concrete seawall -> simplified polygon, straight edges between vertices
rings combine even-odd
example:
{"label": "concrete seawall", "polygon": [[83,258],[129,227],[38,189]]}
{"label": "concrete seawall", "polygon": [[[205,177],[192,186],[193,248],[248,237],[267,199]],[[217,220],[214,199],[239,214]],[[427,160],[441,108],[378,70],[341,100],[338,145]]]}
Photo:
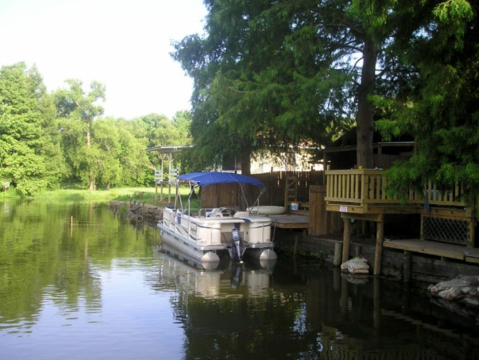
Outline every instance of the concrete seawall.
{"label": "concrete seawall", "polygon": [[[471,275],[477,275],[479,272],[479,266],[454,260],[442,258],[438,256],[412,253],[410,257],[410,264],[411,280],[415,280],[427,283],[432,283],[462,276]],[[279,246],[284,245],[292,247],[297,238],[297,249],[317,253],[322,253],[324,257],[324,261],[328,263],[334,263],[335,252],[342,249],[342,240],[325,237],[304,236],[300,232],[296,232],[281,229],[276,233],[275,242]],[[404,279],[405,263],[405,255],[403,251],[384,248],[382,255],[381,275],[395,278]],[[361,256],[367,259],[372,273],[374,264],[375,254],[375,245],[358,242],[355,241],[351,243],[350,252],[350,258]]]}

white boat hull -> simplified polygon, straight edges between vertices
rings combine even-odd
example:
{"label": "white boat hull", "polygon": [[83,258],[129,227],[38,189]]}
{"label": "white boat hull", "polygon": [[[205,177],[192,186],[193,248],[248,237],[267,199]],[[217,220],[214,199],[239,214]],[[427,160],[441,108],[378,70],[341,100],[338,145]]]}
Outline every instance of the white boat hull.
{"label": "white boat hull", "polygon": [[[239,260],[247,256],[262,260],[273,260],[277,258],[271,238],[271,218],[264,216],[251,214],[247,212],[238,212],[234,213],[225,211],[230,209],[217,208],[210,211],[203,211],[204,216],[189,216],[175,209],[165,208],[162,221],[158,224],[164,242],[182,253],[191,260],[201,263],[206,262],[218,262],[223,254],[227,254],[232,258]],[[238,256],[232,234],[235,228],[241,239],[239,252]]]}
{"label": "white boat hull", "polygon": [[160,226],[160,233],[163,241],[174,249],[182,253],[185,258],[197,263],[212,262],[219,262],[220,258],[218,254],[219,251],[224,250],[223,248],[215,249],[217,250],[211,248],[207,249],[203,249],[200,247],[194,247],[189,244],[182,239],[182,237],[166,229],[162,229]]}

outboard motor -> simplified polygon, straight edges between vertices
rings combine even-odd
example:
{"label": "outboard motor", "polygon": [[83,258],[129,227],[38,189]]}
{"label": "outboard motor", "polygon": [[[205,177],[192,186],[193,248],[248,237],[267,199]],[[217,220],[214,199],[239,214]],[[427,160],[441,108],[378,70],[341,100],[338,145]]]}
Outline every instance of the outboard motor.
{"label": "outboard motor", "polygon": [[234,265],[233,274],[232,278],[231,279],[231,289],[236,290],[241,283],[242,281],[242,275],[243,271],[242,266],[244,265]]}
{"label": "outboard motor", "polygon": [[236,227],[232,229],[232,240],[234,252],[236,256],[236,258],[239,263],[243,263],[241,253],[242,243],[238,228],[237,229]]}

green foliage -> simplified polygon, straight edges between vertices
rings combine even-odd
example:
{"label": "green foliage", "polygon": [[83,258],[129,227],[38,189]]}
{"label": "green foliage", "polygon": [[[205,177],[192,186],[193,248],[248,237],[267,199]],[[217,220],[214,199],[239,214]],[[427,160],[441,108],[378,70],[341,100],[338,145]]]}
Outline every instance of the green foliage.
{"label": "green foliage", "polygon": [[[192,141],[190,133],[191,113],[187,111],[180,111],[175,114],[173,120],[168,119],[165,115],[152,114],[131,120],[131,128],[137,134],[143,134],[145,148],[149,148],[157,146],[166,146],[189,145]],[[143,181],[149,183],[153,182],[153,169],[158,169],[161,165],[161,160],[167,160],[161,155],[154,151],[147,153],[148,159],[150,166],[147,173],[143,174]],[[181,167],[180,158],[175,156],[173,165],[176,169]]]}
{"label": "green foliage", "polygon": [[247,173],[251,156],[264,150],[280,153],[291,146],[308,145],[327,145],[357,122],[358,157],[372,155],[371,137],[374,121],[384,140],[405,135],[415,137],[416,147],[412,160],[399,163],[389,171],[390,191],[403,197],[410,187],[419,189],[432,179],[445,188],[460,183],[465,184],[466,198],[473,202],[479,191],[479,48],[478,3],[464,0],[385,1],[355,0],[247,1],[207,0],[208,16],[205,24],[206,36],[193,34],[176,43],[173,56],[193,79],[192,112],[178,112],[172,120],[162,115],[152,114],[128,121],[120,119],[103,119],[101,103],[105,95],[105,86],[94,82],[87,93],[79,81],[67,80],[67,88],[48,95],[36,68],[28,69],[21,63],[0,70],[0,179],[11,183],[11,188],[25,195],[38,193],[48,188],[58,188],[62,181],[80,181],[89,188],[125,185],[152,185],[153,168],[159,168],[162,158],[155,152],[144,153],[147,147],[196,144],[194,149],[175,159],[175,167],[182,167],[183,171],[204,169],[221,163],[225,157],[238,157]]}
{"label": "green foliage", "polygon": [[[388,136],[402,134],[410,134],[416,138],[416,150],[410,161],[399,163],[387,173],[390,178],[390,191],[399,194],[404,194],[408,187],[415,187],[419,189],[429,180],[437,182],[439,187],[450,189],[457,184],[463,184],[465,193],[462,199],[472,203],[476,201],[479,191],[479,154],[477,150],[479,146],[479,94],[479,49],[477,45],[479,30],[477,13],[479,9],[476,3],[459,0],[443,2],[425,1],[410,8],[410,13],[414,13],[415,25],[415,32],[411,32],[407,42],[396,40],[395,46],[402,54],[402,60],[413,63],[416,74],[411,80],[408,92],[397,98],[376,97],[375,103],[388,117],[376,123],[382,133]],[[403,23],[398,22],[398,33],[404,33],[407,27],[411,27],[411,21],[404,19]]]}
{"label": "green foliage", "polygon": [[[205,28],[207,36],[189,35],[175,45],[176,51],[173,55],[194,80],[195,86],[192,98],[193,110],[192,134],[196,148],[190,155],[190,162],[200,167],[213,166],[221,162],[224,156],[239,155],[244,162],[252,152],[265,149],[279,153],[292,146],[307,145],[330,145],[333,139],[358,122],[358,139],[367,139],[358,144],[358,154],[366,164],[372,162],[373,107],[369,95],[395,93],[403,87],[386,85],[387,79],[392,79],[399,66],[387,56],[395,28],[390,26],[395,14],[390,11],[395,2],[353,1],[332,0],[324,1],[305,0],[296,2],[263,0],[252,3],[248,1],[206,1],[209,14]],[[384,69],[379,77],[375,73],[380,66]]]}
{"label": "green foliage", "polygon": [[28,69],[24,63],[20,63],[10,66],[3,66],[0,72],[0,178],[10,182],[19,194],[26,196],[45,190],[49,186],[55,186],[58,182],[62,164],[60,159],[55,154],[58,147],[58,139],[55,133],[54,107],[50,97],[47,93],[40,76],[36,68]]}
{"label": "green foliage", "polygon": [[102,118],[103,109],[99,102],[105,99],[105,87],[97,82],[92,83],[88,92],[84,91],[82,82],[77,80],[66,80],[67,88],[59,89],[52,94],[48,94],[39,73],[35,67],[28,69],[24,63],[3,67],[0,72],[0,179],[10,184],[8,195],[13,191],[23,196],[38,195],[48,189],[59,189],[62,183],[81,183],[91,189],[98,187],[152,185],[154,164],[158,159],[154,153],[148,158],[145,148],[162,144],[175,145],[191,144],[189,129],[191,114],[186,111],[178,112],[172,120],[154,114],[141,119],[129,121],[122,119]]}
{"label": "green foliage", "polygon": [[125,218],[128,212],[128,209],[126,205],[124,204],[122,205],[121,205],[119,209],[118,214],[120,217]]}
{"label": "green foliage", "polygon": [[[98,101],[103,101],[105,97],[105,90],[104,86],[94,81],[90,86],[90,90],[86,95],[82,87],[82,81],[70,79],[66,81],[68,89],[58,89],[55,94],[55,102],[57,109],[57,114],[61,119],[63,124],[67,130],[67,136],[63,138],[63,144],[64,152],[68,154],[67,159],[73,174],[81,180],[91,190],[95,188],[95,182],[101,171],[106,167],[116,167],[115,161],[112,164],[102,163],[101,158],[100,151],[98,146],[92,146],[92,135],[91,133],[94,119],[101,115],[104,112],[102,106],[97,104]],[[107,178],[112,176],[111,171]]]}

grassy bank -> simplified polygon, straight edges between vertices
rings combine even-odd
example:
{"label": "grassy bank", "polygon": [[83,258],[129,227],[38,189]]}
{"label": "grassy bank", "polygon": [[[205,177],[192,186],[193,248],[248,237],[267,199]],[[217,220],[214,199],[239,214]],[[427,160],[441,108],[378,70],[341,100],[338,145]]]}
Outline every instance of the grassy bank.
{"label": "grassy bank", "polygon": [[[160,201],[160,191],[155,195],[155,188],[117,188],[109,190],[97,190],[93,191],[77,189],[61,189],[53,191],[49,191],[38,195],[33,198],[32,201],[59,202],[70,202],[75,203],[88,202],[96,202],[123,201],[138,201],[142,203],[158,206],[162,206],[168,204],[168,189],[163,189],[163,201]],[[180,187],[180,193],[185,203],[189,193],[189,187]],[[3,200],[18,200],[21,198],[12,197],[7,193],[3,193],[0,197]],[[174,203],[174,189],[172,189],[171,202]]]}

